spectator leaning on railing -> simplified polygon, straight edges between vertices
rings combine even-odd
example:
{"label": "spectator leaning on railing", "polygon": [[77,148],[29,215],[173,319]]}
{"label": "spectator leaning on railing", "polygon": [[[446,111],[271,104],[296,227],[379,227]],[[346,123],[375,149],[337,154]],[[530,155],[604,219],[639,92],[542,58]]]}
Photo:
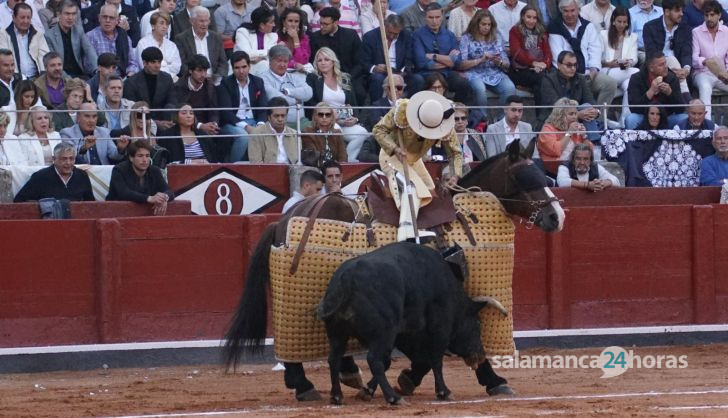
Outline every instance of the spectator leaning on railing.
{"label": "spectator leaning on railing", "polygon": [[712,144],[715,150],[715,154],[705,158],[701,161],[700,168],[700,186],[722,186],[728,177],[728,128],[721,126],[714,132],[713,137]]}
{"label": "spectator leaning on railing", "polygon": [[569,187],[578,188],[594,192],[601,191],[614,186],[619,187],[620,185],[619,180],[600,165],[594,162],[593,148],[586,144],[579,144],[575,146],[568,162],[560,165],[558,169],[557,181],[558,187]]}
{"label": "spectator leaning on railing", "polygon": [[76,156],[76,149],[74,144],[64,142],[55,146],[53,154],[53,164],[34,173],[27,182],[19,191],[14,198],[14,202],[38,201],[43,198],[67,199],[74,201],[94,201],[91,184],[88,176],[85,171],[75,168]]}

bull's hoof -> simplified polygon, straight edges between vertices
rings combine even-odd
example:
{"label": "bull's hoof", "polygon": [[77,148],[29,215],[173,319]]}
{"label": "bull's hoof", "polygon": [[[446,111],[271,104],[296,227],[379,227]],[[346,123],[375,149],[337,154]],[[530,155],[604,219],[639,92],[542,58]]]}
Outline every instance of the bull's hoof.
{"label": "bull's hoof", "polygon": [[317,401],[322,399],[322,398],[319,392],[314,388],[313,388],[304,392],[296,394],[296,399],[303,402],[310,401]]}
{"label": "bull's hoof", "polygon": [[448,390],[440,393],[436,393],[437,400],[440,401],[452,401],[453,399],[451,395],[451,391]]}
{"label": "bull's hoof", "polygon": [[504,383],[494,387],[486,390],[486,391],[489,396],[493,396],[506,395],[506,396],[513,395],[515,394],[511,387],[507,384]]}
{"label": "bull's hoof", "polygon": [[352,373],[343,373],[343,372],[339,375],[341,383],[349,387],[356,389],[360,389],[364,387],[364,386],[360,371]]}
{"label": "bull's hoof", "polygon": [[366,387],[362,387],[358,392],[356,396],[360,400],[368,402],[372,400],[373,398],[373,392],[372,392],[367,388]]}
{"label": "bull's hoof", "polygon": [[412,381],[403,370],[400,374],[397,381],[399,386],[399,391],[402,395],[409,396],[413,394],[417,386]]}
{"label": "bull's hoof", "polygon": [[408,402],[402,397],[394,396],[386,400],[391,405],[398,405],[396,406],[408,405]]}
{"label": "bull's hoof", "polygon": [[343,395],[339,394],[338,395],[334,395],[332,394],[330,399],[330,403],[334,405],[342,405],[343,403]]}

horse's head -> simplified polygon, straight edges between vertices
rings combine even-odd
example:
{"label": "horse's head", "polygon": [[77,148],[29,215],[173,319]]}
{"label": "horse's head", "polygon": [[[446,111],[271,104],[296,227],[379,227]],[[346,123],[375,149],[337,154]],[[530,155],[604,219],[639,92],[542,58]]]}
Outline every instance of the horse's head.
{"label": "horse's head", "polygon": [[517,139],[507,146],[506,152],[486,160],[460,180],[459,185],[466,188],[476,186],[495,195],[501,202],[508,213],[527,219],[528,223],[537,225],[546,232],[561,231],[565,215],[558,200],[547,186],[545,174],[534,163],[530,158],[535,147],[535,138],[524,151]]}

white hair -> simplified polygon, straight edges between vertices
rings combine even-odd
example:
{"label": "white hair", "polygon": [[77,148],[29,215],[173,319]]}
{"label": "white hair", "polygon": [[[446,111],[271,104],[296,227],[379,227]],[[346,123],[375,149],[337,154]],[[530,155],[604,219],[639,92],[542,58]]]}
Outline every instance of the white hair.
{"label": "white hair", "polygon": [[210,16],[210,13],[208,9],[202,6],[197,6],[193,7],[190,11],[190,18],[195,18],[203,14],[208,17]]}
{"label": "white hair", "polygon": [[564,8],[573,4],[576,6],[576,7],[578,11],[581,7],[581,1],[577,0],[559,0],[558,7],[560,11]]}

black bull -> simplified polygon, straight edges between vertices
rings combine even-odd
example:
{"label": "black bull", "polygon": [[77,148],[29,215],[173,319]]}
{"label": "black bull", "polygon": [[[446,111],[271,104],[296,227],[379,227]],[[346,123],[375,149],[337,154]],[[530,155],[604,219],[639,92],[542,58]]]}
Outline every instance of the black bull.
{"label": "black bull", "polygon": [[387,245],[372,252],[344,262],[335,272],[317,311],[319,318],[324,320],[330,347],[329,361],[332,384],[331,402],[340,405],[343,399],[339,377],[342,358],[345,354],[348,340],[353,337],[368,349],[367,359],[373,378],[367,385],[365,396],[370,399],[379,384],[388,403],[397,404],[401,399],[384,376],[391,362],[391,354],[395,346],[415,364],[432,369],[435,381],[435,391],[438,399],[447,401],[451,392],[445,384],[442,372],[442,357],[448,350],[464,359],[471,368],[475,369],[486,360],[481,338],[478,314],[490,301],[505,314],[505,310],[500,303],[489,298],[471,300],[465,293],[462,281],[457,278],[448,264],[437,251],[428,247],[406,242],[400,242]]}
{"label": "black bull", "polygon": [[[529,159],[535,145],[535,140],[523,151],[517,139],[507,147],[507,151],[482,162],[459,181],[457,185],[467,188],[477,186],[482,190],[490,192],[500,199],[507,212],[528,220],[548,232],[562,230],[564,214],[558,202],[546,186],[545,176]],[[309,216],[315,201],[309,199],[294,207],[277,223],[269,225],[263,233],[251,257],[246,276],[245,288],[226,336],[224,354],[228,365],[236,365],[243,351],[253,353],[262,351],[267,329],[267,319],[268,315],[267,292],[269,281],[269,253],[272,245],[280,245],[284,242],[288,220],[293,216]],[[313,385],[306,377],[301,363],[285,363],[284,379],[287,387],[296,390],[296,397],[300,400],[315,399],[318,395]],[[352,221],[357,211],[350,200],[333,194],[318,214],[318,218]],[[485,387],[490,395],[509,391],[506,380],[495,374],[487,360],[476,371],[478,382]],[[398,380],[401,389],[404,394],[411,394],[430,370],[429,364],[423,363],[419,364],[413,363],[410,369],[403,371]],[[358,368],[351,357],[346,357],[342,368],[349,376],[358,375]]]}

